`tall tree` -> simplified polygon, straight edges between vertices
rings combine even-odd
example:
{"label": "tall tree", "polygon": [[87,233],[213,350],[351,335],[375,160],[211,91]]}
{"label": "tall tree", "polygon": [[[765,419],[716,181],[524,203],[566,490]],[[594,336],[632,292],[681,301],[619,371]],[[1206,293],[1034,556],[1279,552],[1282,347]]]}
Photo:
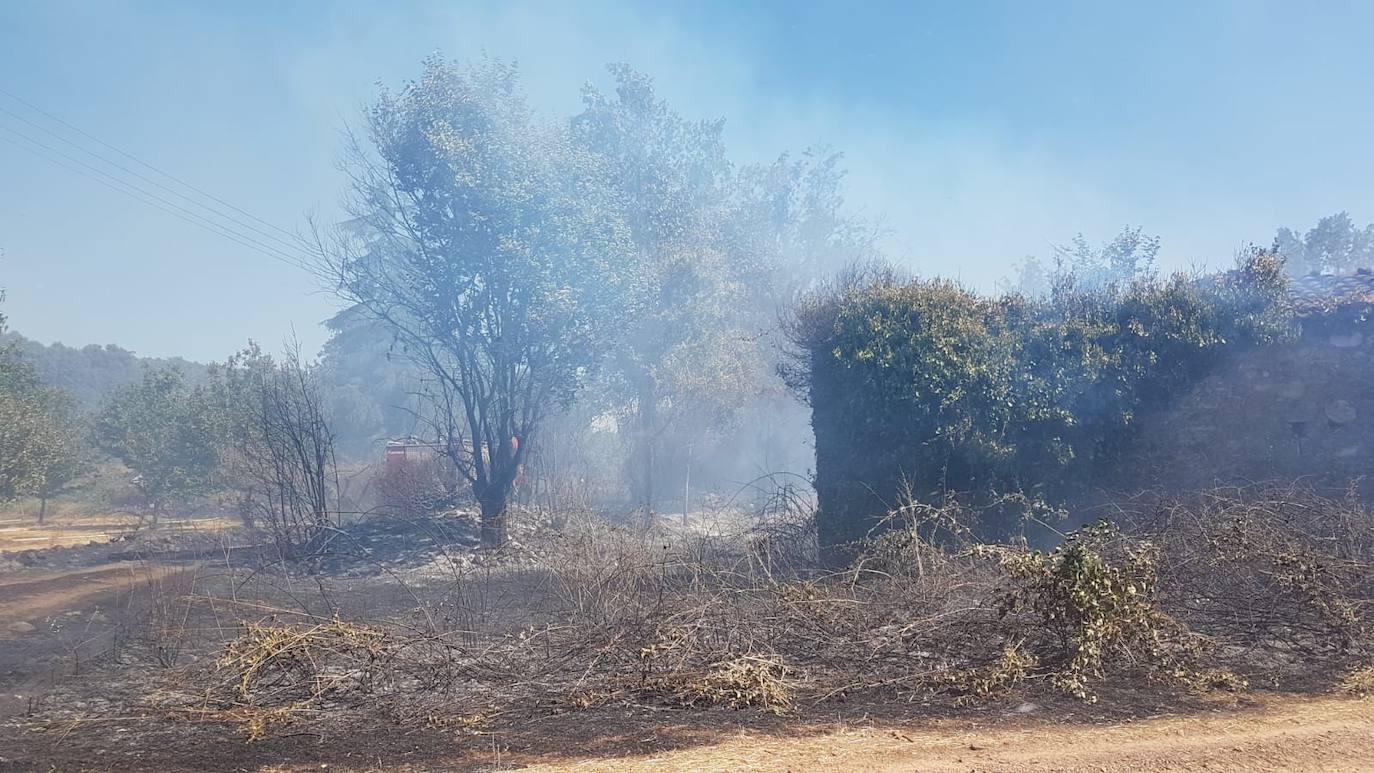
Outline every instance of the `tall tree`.
{"label": "tall tree", "polygon": [[419,78],[398,94],[383,90],[367,115],[367,142],[355,138],[349,145],[345,165],[351,177],[347,205],[355,221],[322,249],[322,263],[341,297],[386,323],[430,380],[433,424],[453,461],[468,478],[481,510],[483,544],[492,548],[506,542],[506,511],[514,480],[549,411],[573,397],[604,357],[611,332],[625,310],[627,234],[615,214],[610,176],[594,157],[573,147],[566,127],[539,124],[527,110],[514,67],[488,59],[463,68],[431,57]]}
{"label": "tall tree", "polygon": [[571,120],[575,142],[607,163],[622,194],[617,198],[633,244],[633,272],[637,314],[619,331],[607,371],[605,397],[629,406],[628,435],[632,438],[629,477],[633,494],[649,523],[654,519],[656,488],[670,444],[682,448],[723,423],[756,385],[757,368],[749,354],[755,344],[742,324],[749,301],[742,277],[725,244],[733,173],[725,157],[720,121],[689,122],[656,97],[651,80],[624,65],[610,66],[617,88],[612,96],[587,86],[583,94],[584,110]]}
{"label": "tall tree", "polygon": [[[871,263],[880,259],[880,227],[851,211],[845,203],[843,156],[822,146],[795,154],[785,153],[770,163],[745,166],[737,175],[726,240],[744,285],[749,288],[749,301],[741,307],[748,316],[747,328],[756,341],[753,360],[772,376],[785,366],[787,345],[777,324],[804,291],[848,265]],[[774,377],[760,380],[763,389],[750,406],[750,411],[769,416],[769,420],[748,423],[721,455],[737,454],[733,470],[744,470],[742,462],[752,457],[754,474],[790,469],[798,472],[813,462],[797,457],[796,446],[811,433],[804,410],[785,396],[782,383]],[[782,462],[782,468],[767,465]]]}
{"label": "tall tree", "polygon": [[129,467],[137,476],[135,484],[151,507],[154,526],[169,505],[178,500],[206,491],[212,486],[219,459],[216,442],[221,433],[222,418],[216,412],[204,389],[188,387],[178,369],[147,369],[140,381],[115,391],[97,415],[95,421],[95,436],[99,447]]}
{"label": "tall tree", "polygon": [[[18,347],[12,343],[0,345],[0,501],[8,501],[23,496],[36,495],[44,499],[40,508],[40,523],[46,511],[46,498],[82,472],[82,446],[70,395],[42,384],[34,367],[22,358]],[[5,333],[6,317],[0,312],[0,334]],[[5,293],[0,289],[0,302]]]}
{"label": "tall tree", "polygon": [[855,263],[869,263],[879,258],[879,228],[848,210],[844,196],[843,155],[823,146],[796,154],[784,153],[771,163],[744,166],[737,175],[727,241],[752,286],[762,296],[756,310],[774,328],[778,314],[791,307],[798,294],[825,276],[834,274]]}
{"label": "tall tree", "polygon": [[624,65],[610,66],[616,89],[609,95],[589,86],[583,92],[583,109],[571,122],[577,143],[603,159],[613,171],[632,240],[638,313],[622,330],[608,364],[605,397],[615,403],[611,412],[626,417],[620,429],[631,438],[628,471],[634,498],[650,522],[659,490],[668,479],[683,485],[692,452],[707,454],[733,428],[740,410],[773,389],[771,339],[778,313],[807,278],[826,268],[869,256],[873,233],[842,209],[840,156],[823,150],[736,170],[728,161],[722,135],[723,121],[694,121],[683,118],[656,94],[650,79]]}

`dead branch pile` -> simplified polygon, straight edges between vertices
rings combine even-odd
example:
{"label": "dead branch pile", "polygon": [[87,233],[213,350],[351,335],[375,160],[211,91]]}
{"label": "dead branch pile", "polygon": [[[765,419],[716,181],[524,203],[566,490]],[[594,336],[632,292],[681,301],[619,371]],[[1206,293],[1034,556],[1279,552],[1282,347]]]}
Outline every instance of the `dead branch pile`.
{"label": "dead branch pile", "polygon": [[1339,664],[1353,662],[1369,653],[1374,622],[1374,514],[1352,498],[1332,499],[1295,487],[1259,486],[1240,490],[1210,491],[1184,501],[1166,502],[1130,516],[1133,531],[1157,544],[1161,558],[1159,573],[1164,605],[1177,619],[1215,644],[1212,655],[1220,662],[1275,683],[1323,675]]}

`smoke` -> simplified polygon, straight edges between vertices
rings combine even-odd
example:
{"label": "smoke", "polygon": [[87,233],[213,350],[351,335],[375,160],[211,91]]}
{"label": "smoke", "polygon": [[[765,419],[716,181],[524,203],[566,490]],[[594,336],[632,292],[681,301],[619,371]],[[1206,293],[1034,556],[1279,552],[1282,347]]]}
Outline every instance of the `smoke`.
{"label": "smoke", "polygon": [[[658,93],[686,117],[726,117],[726,141],[737,162],[768,161],[780,152],[824,144],[845,153],[851,204],[886,227],[885,252],[922,275],[946,275],[987,291],[1025,254],[1045,255],[1078,232],[1103,241],[1131,222],[1163,236],[1162,268],[1225,267],[1243,242],[1266,242],[1284,218],[1359,207],[1374,211],[1374,194],[1324,178],[1315,190],[1295,151],[1311,142],[1290,132],[1312,127],[1296,113],[1258,113],[1233,128],[1199,113],[1224,82],[1238,96],[1264,98],[1263,86],[1242,78],[1249,68],[1279,88],[1296,87],[1296,72],[1313,63],[1290,59],[1287,65],[1250,60],[1257,41],[1282,38],[1294,22],[1278,12],[1244,7],[1196,11],[1190,31],[1155,14],[1116,19],[1085,11],[1077,27],[1060,32],[1038,24],[1018,36],[980,13],[959,21],[934,12],[892,15],[893,37],[906,36],[918,64],[892,78],[893,54],[863,51],[863,40],[836,40],[816,55],[799,28],[825,16],[841,35],[850,14],[837,7],[795,11],[799,19],[787,24],[736,9],[715,19],[652,6],[632,8],[604,3],[440,6],[376,14],[358,9],[333,16],[322,39],[291,58],[290,79],[296,94],[323,123],[368,95],[358,87],[380,77],[393,83],[413,73],[419,56],[434,49],[459,59],[484,53],[519,61],[532,104],[555,116],[574,113],[583,82],[608,83],[605,63],[620,60],[655,78]],[[1006,91],[995,82],[969,83],[989,58],[1005,69]],[[1113,23],[1130,23],[1143,48],[1117,48]],[[1244,57],[1244,63],[1209,61],[1217,36]],[[1121,137],[1122,145],[1079,140],[1096,123]],[[1250,154],[1237,150],[1233,131],[1263,138]],[[1035,122],[1011,121],[1031,112],[1023,106],[1039,98],[1047,103]],[[1189,110],[1180,132],[1160,126],[1176,110]],[[1167,63],[1145,50],[1151,37],[1158,46],[1173,44]],[[1211,68],[1221,83],[1191,88]],[[1079,56],[1050,48],[1056,44],[1077,47]],[[1158,73],[1156,83],[1139,74],[1146,67]],[[1086,62],[1099,56],[1096,78]],[[796,82],[779,82],[795,67]],[[967,36],[961,47],[943,38]]]}
{"label": "smoke", "polygon": [[883,246],[890,257],[925,275],[951,275],[987,290],[1027,251],[1044,250],[1080,231],[1107,237],[1127,222],[1150,222],[1136,202],[1113,195],[1106,186],[1066,165],[1045,150],[965,122],[937,118],[912,120],[893,105],[847,103],[830,94],[779,90],[763,83],[763,64],[732,34],[706,34],[654,12],[595,5],[525,7],[514,5],[420,11],[407,18],[389,18],[373,29],[370,15],[337,18],[328,37],[294,58],[289,74],[294,93],[322,123],[349,102],[339,98],[341,87],[360,103],[370,92],[358,87],[380,78],[394,84],[415,73],[418,55],[434,49],[456,59],[487,53],[518,62],[531,103],[549,116],[576,113],[583,83],[609,84],[606,63],[621,60],[654,78],[658,94],[687,118],[726,118],[725,139],[736,163],[772,161],[779,153],[826,145],[844,153],[848,178],[847,197],[853,209],[884,226]]}
{"label": "smoke", "polygon": [[[19,79],[9,84],[53,110],[285,227],[297,226],[308,209],[326,221],[336,210],[338,133],[381,82],[403,82],[431,50],[461,59],[486,53],[520,62],[532,103],[551,116],[573,113],[584,81],[608,82],[605,63],[621,60],[656,78],[657,92],[686,117],[725,117],[727,144],[739,162],[770,160],[783,150],[825,144],[846,153],[851,204],[887,227],[884,246],[891,257],[923,275],[947,275],[986,290],[1025,254],[1045,255],[1078,232],[1099,243],[1130,222],[1162,236],[1161,267],[1223,266],[1243,242],[1267,243],[1277,226],[1347,209],[1360,220],[1374,214],[1374,191],[1360,183],[1374,174],[1374,159],[1361,150],[1372,116],[1356,95],[1369,68],[1360,35],[1369,10],[1304,12],[1252,3],[1138,10],[1087,5],[1055,16],[1033,6],[956,10],[812,6],[771,11],[707,5],[630,7],[589,2],[290,6],[255,10],[232,6],[45,6],[0,9],[0,64]],[[2,157],[13,181],[0,196],[11,324],[26,335],[81,344],[98,334],[142,353],[220,359],[248,337],[271,342],[293,326],[309,350],[326,338],[317,323],[329,310],[304,276],[34,161],[5,145]],[[163,320],[200,315],[238,324],[166,325]],[[121,314],[130,302],[161,308],[161,316]],[[59,286],[67,302],[50,303]]]}

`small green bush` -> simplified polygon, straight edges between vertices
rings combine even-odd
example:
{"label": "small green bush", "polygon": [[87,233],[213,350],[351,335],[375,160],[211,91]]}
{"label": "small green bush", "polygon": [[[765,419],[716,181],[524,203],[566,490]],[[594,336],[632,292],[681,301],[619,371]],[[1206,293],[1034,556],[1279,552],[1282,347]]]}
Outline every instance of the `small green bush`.
{"label": "small green bush", "polygon": [[1002,615],[1029,613],[1039,618],[1040,627],[1047,633],[1054,651],[1062,654],[1052,678],[1058,687],[1081,699],[1093,699],[1087,683],[1104,677],[1104,665],[1108,660],[1155,667],[1169,663],[1171,646],[1187,640],[1186,632],[1161,610],[1156,600],[1158,551],[1151,543],[1127,543],[1105,520],[1076,531],[1051,553],[1004,551],[1000,562],[1010,581],[998,596]]}

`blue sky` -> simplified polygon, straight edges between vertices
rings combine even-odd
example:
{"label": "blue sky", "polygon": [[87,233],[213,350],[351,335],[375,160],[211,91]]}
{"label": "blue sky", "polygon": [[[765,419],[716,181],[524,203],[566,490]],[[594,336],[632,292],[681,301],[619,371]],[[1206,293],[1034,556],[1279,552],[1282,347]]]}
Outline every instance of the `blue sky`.
{"label": "blue sky", "polygon": [[[846,153],[851,203],[886,224],[891,256],[924,274],[943,274],[989,289],[1023,254],[1042,254],[1080,230],[1096,242],[1133,223],[1163,237],[1166,266],[1221,265],[1246,241],[1268,241],[1279,224],[1307,228],[1321,215],[1348,209],[1359,223],[1374,221],[1374,100],[1368,98],[1374,78],[1374,3],[1158,2],[684,3],[83,3],[10,1],[0,5],[0,87],[284,229],[298,228],[311,211],[327,221],[338,197],[338,132],[382,81],[401,82],[435,49],[457,59],[486,53],[520,62],[533,104],[552,116],[573,112],[584,81],[605,82],[604,63],[623,60],[656,77],[661,94],[687,116],[727,118],[727,138],[738,161],[768,160],[781,151],[825,142]],[[46,342],[117,343],[145,354],[221,359],[252,337],[271,347],[294,331],[309,348],[320,345],[332,303],[304,273],[157,211],[19,149],[12,132],[0,132],[0,280],[12,329]],[[0,126],[39,135],[2,112]],[[28,110],[0,95],[0,106],[36,120]]]}

